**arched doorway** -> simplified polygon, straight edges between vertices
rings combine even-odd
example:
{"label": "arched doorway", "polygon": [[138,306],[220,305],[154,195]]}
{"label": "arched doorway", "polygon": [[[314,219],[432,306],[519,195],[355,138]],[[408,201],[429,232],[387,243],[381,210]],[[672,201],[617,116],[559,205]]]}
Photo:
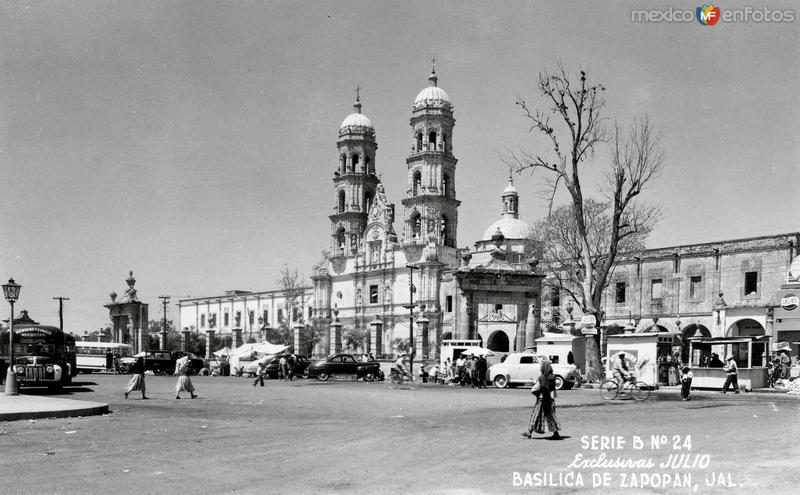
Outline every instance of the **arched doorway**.
{"label": "arched doorway", "polygon": [[508,336],[505,332],[501,330],[497,330],[490,335],[488,339],[488,343],[487,348],[490,350],[500,352],[509,352],[509,340]]}
{"label": "arched doorway", "polygon": [[726,336],[734,337],[749,336],[759,336],[765,334],[765,328],[757,321],[750,318],[746,318],[739,320],[730,325],[726,331]]}

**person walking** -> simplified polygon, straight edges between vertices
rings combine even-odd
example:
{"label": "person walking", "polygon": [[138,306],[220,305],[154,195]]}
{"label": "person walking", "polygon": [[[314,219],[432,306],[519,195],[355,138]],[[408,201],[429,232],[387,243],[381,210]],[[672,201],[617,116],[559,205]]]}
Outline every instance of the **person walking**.
{"label": "person walking", "polygon": [[486,388],[486,380],[487,366],[487,362],[484,356],[480,356],[477,361],[477,382],[478,388]]}
{"label": "person walking", "polygon": [[681,371],[681,400],[691,400],[691,385],[693,378],[693,374],[689,366],[684,366]]}
{"label": "person walking", "polygon": [[527,438],[532,438],[532,433],[542,434],[548,431],[552,432],[551,439],[561,439],[560,431],[561,427],[556,417],[555,398],[556,393],[555,384],[555,377],[552,366],[548,360],[542,360],[540,366],[540,375],[531,390],[531,393],[537,397],[536,402],[530,418],[528,428],[522,435]]}
{"label": "person walking", "polygon": [[285,355],[281,355],[281,356],[279,360],[280,378],[285,381],[288,377],[287,360]]}
{"label": "person walking", "polygon": [[782,349],[779,351],[780,359],[780,363],[781,373],[780,378],[784,380],[788,380],[791,375],[790,369],[791,365],[791,359],[789,353],[789,348],[787,347],[786,349]]}
{"label": "person walking", "polygon": [[254,388],[258,383],[262,387],[264,387],[264,376],[266,373],[266,369],[267,361],[266,356],[258,361],[256,371],[256,377],[253,383]]}
{"label": "person walking", "polygon": [[176,361],[175,373],[179,376],[178,381],[175,387],[176,395],[176,399],[180,399],[180,392],[184,391],[189,392],[192,399],[196,398],[194,387],[189,376],[191,372],[191,364],[188,356],[184,355]]}
{"label": "person walking", "polygon": [[287,359],[288,377],[290,381],[293,381],[294,375],[294,368],[296,363],[296,359],[295,354],[290,354],[288,358]]}
{"label": "person walking", "polygon": [[729,386],[731,383],[736,394],[740,393],[738,385],[738,369],[733,355],[729,354],[726,358],[726,363],[724,369],[727,373],[727,377],[722,389],[722,393],[725,394]]}
{"label": "person walking", "polygon": [[143,357],[138,357],[132,368],[133,375],[131,379],[128,383],[125,390],[125,399],[127,399],[129,394],[133,391],[141,391],[143,401],[148,399],[145,394],[146,389],[145,384],[145,366]]}

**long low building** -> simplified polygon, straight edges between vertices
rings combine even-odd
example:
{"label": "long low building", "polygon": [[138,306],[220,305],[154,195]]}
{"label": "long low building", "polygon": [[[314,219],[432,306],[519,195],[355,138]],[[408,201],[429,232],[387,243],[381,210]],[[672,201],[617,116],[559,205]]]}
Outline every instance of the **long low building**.
{"label": "long low building", "polygon": [[302,294],[297,300],[293,314],[289,314],[285,291],[275,290],[256,292],[237,290],[230,290],[221,295],[185,299],[179,300],[179,319],[178,328],[195,333],[211,333],[229,341],[235,346],[253,339],[260,341],[264,339],[264,333],[267,328],[276,328],[286,325],[292,327],[310,320],[313,306],[313,287],[302,287]]}

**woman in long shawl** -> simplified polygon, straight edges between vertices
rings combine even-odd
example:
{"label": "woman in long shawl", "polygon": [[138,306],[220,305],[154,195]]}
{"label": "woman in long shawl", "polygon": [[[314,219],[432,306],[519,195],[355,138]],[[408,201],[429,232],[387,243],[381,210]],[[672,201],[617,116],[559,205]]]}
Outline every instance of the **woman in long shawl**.
{"label": "woman in long shawl", "polygon": [[189,375],[191,371],[191,364],[188,356],[185,355],[176,361],[176,368],[175,372],[179,375],[179,378],[175,388],[176,394],[176,399],[180,399],[180,392],[184,391],[190,393],[192,399],[197,397],[194,393],[195,389],[190,379]]}
{"label": "woman in long shawl", "polygon": [[145,377],[144,379],[145,368],[143,358],[139,356],[132,368],[133,375],[131,379],[128,383],[125,390],[125,398],[127,399],[129,394],[133,391],[141,391],[143,400],[149,399],[145,395]]}
{"label": "woman in long shawl", "polygon": [[559,431],[561,429],[555,415],[555,376],[551,365],[548,360],[542,360],[540,367],[541,372],[539,377],[531,391],[537,398],[529,423],[527,431],[521,434],[530,439],[533,432],[542,434],[549,430],[553,435],[549,438],[557,439],[561,438]]}

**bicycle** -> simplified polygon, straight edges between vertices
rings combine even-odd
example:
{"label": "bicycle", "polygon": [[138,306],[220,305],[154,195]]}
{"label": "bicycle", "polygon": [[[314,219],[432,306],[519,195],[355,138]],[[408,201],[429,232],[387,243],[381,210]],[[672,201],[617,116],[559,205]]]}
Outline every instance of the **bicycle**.
{"label": "bicycle", "polygon": [[605,400],[612,400],[618,397],[623,398],[627,395],[637,401],[644,401],[648,399],[650,395],[650,387],[642,381],[638,381],[634,378],[626,379],[622,385],[614,378],[608,378],[601,383],[601,394]]}
{"label": "bicycle", "polygon": [[395,372],[391,372],[388,388],[390,389],[394,389],[404,384],[405,383],[410,390],[415,390],[419,388],[420,382],[416,380],[412,377],[406,374],[400,374]]}

